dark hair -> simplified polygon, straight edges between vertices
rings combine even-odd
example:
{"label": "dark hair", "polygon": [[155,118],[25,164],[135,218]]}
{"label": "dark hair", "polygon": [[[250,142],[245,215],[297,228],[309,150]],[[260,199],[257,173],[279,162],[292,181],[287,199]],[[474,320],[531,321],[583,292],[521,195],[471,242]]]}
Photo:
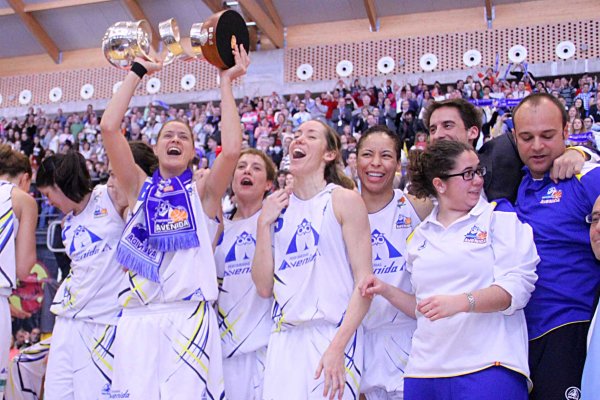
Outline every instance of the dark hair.
{"label": "dark hair", "polygon": [[402,145],[401,141],[398,135],[394,134],[387,126],[383,125],[377,125],[367,129],[361,136],[358,142],[357,147],[358,152],[360,153],[361,148],[368,137],[374,134],[384,134],[392,140],[394,144],[394,149],[396,153],[396,159],[400,160],[401,157]]}
{"label": "dark hair", "polygon": [[562,103],[556,98],[552,95],[547,93],[534,93],[536,94],[531,94],[523,99],[517,106],[513,111],[513,123],[515,127],[515,133],[516,131],[516,117],[519,110],[526,105],[529,104],[532,106],[539,106],[544,99],[551,102],[558,110],[561,116],[562,122],[562,128],[564,128],[568,121],[568,115]]}
{"label": "dark hair", "polygon": [[9,144],[0,144],[0,175],[6,174],[12,178],[16,177],[22,173],[27,173],[31,178],[32,174],[32,169],[28,158],[23,154],[13,150]]}
{"label": "dark hair", "polygon": [[319,120],[313,120],[318,123],[323,127],[327,145],[327,151],[334,151],[336,155],[335,159],[330,162],[325,166],[324,177],[327,183],[333,183],[348,189],[354,189],[355,185],[352,179],[345,175],[339,166],[343,164],[341,154],[341,141],[336,131],[325,123]]}
{"label": "dark hair", "polygon": [[453,140],[444,140],[427,147],[427,149],[419,155],[411,158],[408,168],[408,177],[411,184],[409,192],[419,198],[425,198],[429,196],[438,196],[432,182],[434,178],[443,176],[449,173],[455,166],[456,160],[460,155],[466,151],[475,151],[471,145],[461,142]]}
{"label": "dark hair", "polygon": [[81,202],[87,194],[91,192],[92,182],[86,164],[85,158],[78,151],[69,151],[65,154],[59,154],[47,157],[42,162],[37,172],[36,181],[37,188],[49,187],[55,185],[61,190],[66,197],[77,203]]}
{"label": "dark hair", "polygon": [[130,141],[129,144],[135,163],[147,174],[145,175],[151,176],[154,172],[158,166],[158,159],[151,147],[145,143],[141,141]]}
{"label": "dark hair", "polygon": [[253,148],[248,148],[243,150],[242,150],[238,159],[239,160],[242,156],[247,155],[255,155],[260,157],[263,161],[265,165],[266,175],[267,181],[274,182],[277,174],[275,165],[271,158],[264,152],[260,150]]}
{"label": "dark hair", "polygon": [[448,107],[456,109],[459,113],[464,125],[466,129],[473,127],[477,127],[480,133],[482,129],[482,112],[472,104],[466,100],[462,99],[447,99],[439,102],[435,101],[429,104],[425,110],[423,119],[426,127],[429,129],[431,115],[437,110],[441,108]]}

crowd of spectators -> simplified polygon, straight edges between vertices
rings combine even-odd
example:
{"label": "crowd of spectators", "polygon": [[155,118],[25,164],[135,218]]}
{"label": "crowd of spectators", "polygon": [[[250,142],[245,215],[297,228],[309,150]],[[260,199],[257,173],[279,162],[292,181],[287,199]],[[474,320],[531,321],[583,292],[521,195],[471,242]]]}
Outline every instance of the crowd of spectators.
{"label": "crowd of spectators", "polygon": [[[351,82],[338,81],[329,92],[314,94],[307,90],[303,93],[286,97],[273,92],[270,96],[240,99],[239,108],[244,134],[243,147],[256,147],[266,152],[281,170],[286,170],[289,163],[287,151],[296,127],[310,119],[326,120],[340,134],[343,145],[345,162],[354,151],[358,138],[368,127],[380,124],[385,125],[398,134],[409,149],[416,147],[423,148],[427,143],[427,130],[422,121],[423,110],[432,101],[450,98],[466,98],[480,106],[484,117],[483,140],[504,134],[512,128],[510,108],[504,100],[521,98],[535,92],[547,92],[559,98],[568,111],[570,133],[576,143],[595,147],[594,131],[600,131],[600,114],[597,103],[597,77],[586,74],[574,81],[574,77],[558,77],[535,80],[531,74],[515,71],[516,79],[502,79],[491,68],[486,71],[449,84],[425,84],[421,78],[416,85],[396,83],[389,79],[379,86],[364,86],[359,78]],[[103,181],[108,177],[107,162],[99,129],[99,113],[90,104],[84,113],[64,114],[60,108],[56,115],[46,115],[43,109],[30,107],[26,115],[21,118],[6,119],[0,116],[0,143],[10,143],[13,147],[31,157],[34,167],[39,164],[44,156],[74,148],[80,151],[86,159],[91,176],[95,181]],[[142,140],[154,145],[162,123],[177,117],[189,124],[194,133],[199,167],[210,167],[218,154],[221,135],[221,108],[213,102],[176,107],[155,101],[144,108],[133,107],[122,121],[122,132],[129,140]],[[346,170],[350,173],[353,169],[351,164]],[[42,218],[42,228],[46,221]]]}

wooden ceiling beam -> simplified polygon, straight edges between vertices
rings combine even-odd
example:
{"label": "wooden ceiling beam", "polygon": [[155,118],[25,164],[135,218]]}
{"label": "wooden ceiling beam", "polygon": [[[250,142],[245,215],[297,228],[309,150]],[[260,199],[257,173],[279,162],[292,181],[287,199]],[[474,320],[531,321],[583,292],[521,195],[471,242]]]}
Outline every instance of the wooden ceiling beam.
{"label": "wooden ceiling beam", "polygon": [[6,0],[8,4],[15,12],[19,17],[27,28],[41,45],[56,64],[59,64],[61,60],[61,53],[58,47],[41,25],[31,14],[25,11],[25,5],[22,0]]}
{"label": "wooden ceiling beam", "polygon": [[374,0],[364,0],[364,3],[367,14],[369,20],[371,31],[372,32],[377,32],[379,29],[379,25],[377,13],[375,5]]}
{"label": "wooden ceiling beam", "polygon": [[485,0],[485,17],[487,24],[488,29],[492,29],[492,22],[494,18],[494,16],[492,0]]}
{"label": "wooden ceiling beam", "polygon": [[103,3],[113,1],[111,0],[56,0],[47,2],[39,3],[26,4],[24,7],[24,11],[28,13],[40,11],[52,10],[59,9],[76,6],[87,5],[92,4]]}
{"label": "wooden ceiling beam", "polygon": [[263,2],[273,23],[279,28],[283,29],[283,23],[275,6],[272,0],[263,0]]}
{"label": "wooden ceiling beam", "polygon": [[152,34],[152,44],[154,48],[158,51],[160,42],[161,41],[160,36],[157,30],[150,21],[141,7],[137,0],[123,0],[123,3],[134,20],[144,20],[148,21],[151,28]]}
{"label": "wooden ceiling beam", "polygon": [[282,48],[284,45],[284,40],[283,27],[278,27],[269,16],[261,7],[256,0],[239,0],[240,4],[248,17],[254,21],[263,34],[267,36],[277,48]]}

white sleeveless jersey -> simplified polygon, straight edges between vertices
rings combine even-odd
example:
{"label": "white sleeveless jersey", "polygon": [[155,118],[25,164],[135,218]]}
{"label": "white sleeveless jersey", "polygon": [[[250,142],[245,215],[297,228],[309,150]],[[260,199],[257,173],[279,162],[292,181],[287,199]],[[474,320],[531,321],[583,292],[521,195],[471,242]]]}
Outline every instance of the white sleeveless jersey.
{"label": "white sleeveless jersey", "polygon": [[[420,222],[419,218],[411,203],[400,190],[394,190],[393,200],[381,210],[375,213],[369,214],[369,219],[371,231],[372,255],[372,263],[375,276],[381,280],[408,293],[414,293],[410,279],[410,275],[406,270],[406,239]],[[416,329],[416,321],[403,313],[381,296],[375,296],[368,312],[363,321],[363,325],[367,330],[390,325],[398,326],[400,325],[412,330]]]}
{"label": "white sleeveless jersey", "polygon": [[[165,253],[159,272],[159,282],[151,281],[130,271],[127,274],[119,296],[119,303],[124,307],[137,307],[153,303],[169,303],[185,301],[216,301],[218,293],[216,271],[212,244],[218,228],[218,222],[208,218],[203,209],[195,184],[186,185],[196,224],[196,233],[199,240],[200,246],[188,249]],[[140,192],[140,198],[147,191],[151,178],[147,178]],[[133,211],[134,216],[139,208],[143,206],[143,201],[138,200]]]}
{"label": "white sleeveless jersey", "polygon": [[251,266],[255,250],[256,240],[257,221],[261,211],[246,219],[232,221],[225,219],[224,224],[224,231],[215,250],[215,259],[217,267],[217,277],[219,281],[218,316],[223,352],[223,356],[227,358],[254,351],[267,345],[272,325],[270,314],[272,299],[260,298],[251,277]]}
{"label": "white sleeveless jersey", "polygon": [[12,190],[14,185],[6,181],[0,181],[0,296],[10,296],[12,289],[16,288],[16,261],[15,246],[16,234],[18,230],[18,221],[13,211],[12,204]]}
{"label": "white sleeveless jersey", "polygon": [[103,324],[116,324],[119,311],[118,298],[119,287],[124,276],[124,271],[115,259],[117,244],[124,227],[124,222],[111,201],[106,185],[99,185],[94,188],[89,201],[84,210],[76,216],[71,213],[66,216],[62,232],[62,240],[67,254],[71,261],[71,271],[61,285],[52,303],[51,310],[54,314],[68,318],[75,318]]}
{"label": "white sleeveless jersey", "polygon": [[332,203],[332,191],[338,187],[333,184],[328,184],[325,189],[309,200],[301,200],[294,195],[290,196],[289,205],[275,223],[273,239],[274,261],[274,301],[272,315],[277,331],[311,321],[325,321],[339,325],[342,320],[354,287],[353,277],[344,242],[341,227],[335,216]]}

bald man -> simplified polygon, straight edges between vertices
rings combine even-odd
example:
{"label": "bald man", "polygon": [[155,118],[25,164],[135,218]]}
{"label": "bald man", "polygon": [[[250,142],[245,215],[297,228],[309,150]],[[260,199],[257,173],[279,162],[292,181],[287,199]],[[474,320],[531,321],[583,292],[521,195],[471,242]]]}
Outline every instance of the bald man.
{"label": "bald man", "polygon": [[589,227],[586,223],[586,217],[600,193],[600,167],[596,164],[586,164],[581,172],[572,178],[554,182],[549,175],[555,160],[564,155],[566,149],[564,141],[568,135],[568,118],[562,104],[552,95],[540,93],[525,97],[513,113],[515,130],[514,134],[518,152],[525,165],[525,175],[519,187],[515,209],[520,219],[533,228],[535,242],[541,261],[537,266],[538,282],[525,311],[529,334],[529,361],[533,389],[530,400],[580,399],[581,378],[586,355],[586,338],[594,310],[594,301],[600,282],[600,264],[590,249]]}

